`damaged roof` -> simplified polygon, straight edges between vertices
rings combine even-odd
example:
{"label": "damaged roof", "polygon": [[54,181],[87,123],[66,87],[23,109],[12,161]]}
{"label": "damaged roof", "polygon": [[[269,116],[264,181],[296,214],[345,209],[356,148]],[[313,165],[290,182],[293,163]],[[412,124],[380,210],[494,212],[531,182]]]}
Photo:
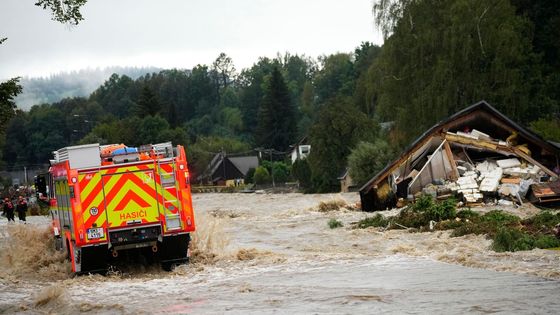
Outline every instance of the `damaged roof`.
{"label": "damaged roof", "polygon": [[360,189],[360,196],[362,200],[362,209],[366,211],[374,210],[372,202],[369,195],[381,183],[387,180],[390,174],[401,167],[413,157],[417,159],[419,155],[416,151],[425,148],[433,141],[434,137],[439,137],[444,140],[448,132],[458,131],[461,132],[467,129],[471,130],[475,129],[491,135],[495,139],[506,139],[515,133],[519,143],[525,143],[533,155],[532,157],[548,167],[557,165],[560,154],[560,147],[552,143],[546,141],[536,134],[516,123],[497,110],[485,101],[480,101],[452,115],[436,124],[425,132],[410,145],[406,148],[400,156],[372,178],[364,185]]}

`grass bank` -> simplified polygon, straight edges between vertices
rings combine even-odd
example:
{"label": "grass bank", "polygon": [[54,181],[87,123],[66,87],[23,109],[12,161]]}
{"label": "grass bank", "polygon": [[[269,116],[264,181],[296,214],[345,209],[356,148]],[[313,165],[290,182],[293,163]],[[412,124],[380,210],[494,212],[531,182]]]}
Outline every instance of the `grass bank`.
{"label": "grass bank", "polygon": [[402,210],[398,215],[391,217],[385,217],[379,213],[361,220],[354,224],[355,228],[377,227],[385,229],[408,229],[413,232],[425,232],[437,230],[453,230],[451,237],[457,237],[469,234],[483,234],[492,239],[492,249],[498,252],[528,250],[536,248],[548,249],[560,247],[560,239],[555,236],[555,228],[560,222],[560,213],[554,214],[548,211],[544,211],[534,216],[522,220],[517,216],[498,210],[493,210],[485,214],[481,214],[470,209],[456,210],[456,201],[451,199],[440,202],[435,201],[429,196],[423,196],[414,204]]}

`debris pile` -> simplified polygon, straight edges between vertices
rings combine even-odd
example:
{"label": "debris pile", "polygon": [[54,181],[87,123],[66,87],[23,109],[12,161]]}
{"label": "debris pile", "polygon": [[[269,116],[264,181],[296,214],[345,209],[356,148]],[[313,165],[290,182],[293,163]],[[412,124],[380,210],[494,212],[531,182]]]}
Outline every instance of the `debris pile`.
{"label": "debris pile", "polygon": [[440,185],[429,185],[423,188],[422,193],[431,195],[439,199],[445,199],[452,196],[459,197],[467,206],[474,206],[482,204],[492,203],[506,206],[510,206],[516,204],[522,204],[530,185],[536,182],[545,175],[538,167],[528,164],[524,165],[516,158],[510,158],[499,160],[488,159],[474,165],[469,162],[457,160],[459,175],[461,176],[455,181],[447,181]]}
{"label": "debris pile", "polygon": [[397,159],[390,163],[360,188],[360,201],[364,211],[382,210],[401,206],[422,194],[431,195],[439,199],[456,198],[468,205],[489,204],[514,205],[528,201],[536,203],[551,205],[555,202],[560,203],[560,182],[557,177],[560,172],[560,143],[547,141],[531,131],[519,125],[485,102],[481,101],[461,110],[438,123],[426,131],[409,146]]}
{"label": "debris pile", "polygon": [[[530,152],[525,145],[514,146],[510,141],[497,140],[482,132],[474,129],[469,132],[447,132],[438,148],[431,153],[426,154],[426,163],[420,164],[409,172],[403,180],[397,177],[395,181],[398,191],[399,184],[406,183],[408,201],[415,199],[422,195],[429,195],[441,200],[453,197],[461,201],[465,206],[476,206],[486,204],[490,204],[506,206],[522,205],[532,184],[541,184],[547,182],[555,174],[530,157]],[[469,157],[469,151],[477,151],[478,159]]]}

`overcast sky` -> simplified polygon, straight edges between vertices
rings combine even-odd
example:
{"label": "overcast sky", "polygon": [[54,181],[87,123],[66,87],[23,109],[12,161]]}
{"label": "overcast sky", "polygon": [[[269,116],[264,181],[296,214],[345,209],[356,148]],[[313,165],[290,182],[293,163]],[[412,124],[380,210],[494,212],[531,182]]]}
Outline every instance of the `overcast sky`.
{"label": "overcast sky", "polygon": [[63,71],[110,66],[155,66],[165,68],[191,68],[198,64],[209,64],[223,51],[232,58],[237,69],[249,67],[261,56],[273,57],[279,52],[287,52],[315,57],[338,52],[350,52],[364,40],[381,44],[383,39],[374,26],[371,11],[372,0],[91,0],[81,9],[85,20],[75,27],[70,27],[51,20],[50,12],[33,5],[34,0],[0,0],[0,36],[9,38],[0,48],[0,79],[18,76],[42,76]]}

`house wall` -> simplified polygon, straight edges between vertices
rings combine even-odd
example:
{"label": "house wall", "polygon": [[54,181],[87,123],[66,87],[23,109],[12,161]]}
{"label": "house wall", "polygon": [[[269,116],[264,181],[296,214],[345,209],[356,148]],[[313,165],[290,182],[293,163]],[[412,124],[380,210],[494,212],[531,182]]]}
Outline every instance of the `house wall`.
{"label": "house wall", "polygon": [[309,154],[311,149],[311,146],[307,144],[308,145],[300,145],[293,149],[291,153],[291,157],[292,165],[298,158],[302,159],[306,158]]}
{"label": "house wall", "polygon": [[341,192],[344,193],[350,192],[355,186],[353,183],[352,179],[348,173],[347,175],[343,177],[340,181],[341,188]]}

